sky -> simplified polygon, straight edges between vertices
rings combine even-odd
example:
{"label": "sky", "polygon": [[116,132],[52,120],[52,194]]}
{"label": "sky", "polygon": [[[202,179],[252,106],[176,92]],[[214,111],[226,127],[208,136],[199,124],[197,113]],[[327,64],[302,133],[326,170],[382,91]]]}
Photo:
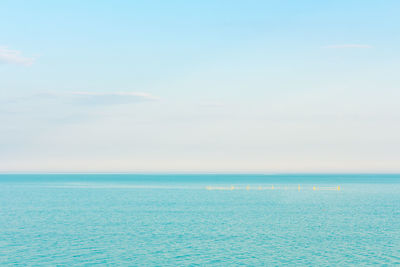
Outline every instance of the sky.
{"label": "sky", "polygon": [[148,1],[89,1],[2,0],[0,4],[0,172],[227,172],[284,173],[301,172],[400,173],[400,0],[377,1],[361,0],[316,1],[302,0],[241,1],[229,0],[176,1],[172,0]]}

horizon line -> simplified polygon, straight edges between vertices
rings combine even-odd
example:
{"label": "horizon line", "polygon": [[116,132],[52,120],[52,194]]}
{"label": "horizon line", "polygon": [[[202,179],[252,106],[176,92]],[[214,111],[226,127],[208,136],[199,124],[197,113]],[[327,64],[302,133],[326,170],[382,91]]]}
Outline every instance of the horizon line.
{"label": "horizon line", "polygon": [[71,174],[80,175],[84,174],[89,175],[267,175],[265,176],[272,175],[400,175],[400,172],[270,172],[272,173],[264,172],[29,172],[31,171],[23,172],[4,172],[0,171],[0,175],[23,175],[21,174],[30,175],[67,175]]}

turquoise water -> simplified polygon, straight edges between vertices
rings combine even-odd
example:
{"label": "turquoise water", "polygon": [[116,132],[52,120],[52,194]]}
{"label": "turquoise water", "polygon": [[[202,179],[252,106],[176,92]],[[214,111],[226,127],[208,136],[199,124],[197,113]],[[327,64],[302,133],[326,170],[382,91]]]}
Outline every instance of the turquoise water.
{"label": "turquoise water", "polygon": [[243,265],[257,266],[264,265],[324,265],[391,265],[400,264],[400,175],[78,175],[0,175],[0,265],[136,265],[145,266],[210,265],[220,266]]}

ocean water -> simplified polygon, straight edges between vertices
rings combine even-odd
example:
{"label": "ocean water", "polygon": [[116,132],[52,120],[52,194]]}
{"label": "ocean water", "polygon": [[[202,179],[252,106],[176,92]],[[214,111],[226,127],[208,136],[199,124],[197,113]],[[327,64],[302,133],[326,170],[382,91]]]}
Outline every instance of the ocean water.
{"label": "ocean water", "polygon": [[213,266],[233,266],[237,265],[258,266],[304,266],[393,265],[400,264],[400,175],[139,175],[87,174],[49,175],[0,175],[0,265],[95,265],[152,266],[182,266],[190,265]]}

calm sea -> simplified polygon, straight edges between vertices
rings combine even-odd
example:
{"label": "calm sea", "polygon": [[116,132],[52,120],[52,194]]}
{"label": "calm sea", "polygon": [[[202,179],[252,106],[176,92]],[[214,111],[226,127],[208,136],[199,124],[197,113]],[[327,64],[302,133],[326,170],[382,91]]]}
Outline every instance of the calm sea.
{"label": "calm sea", "polygon": [[299,266],[393,265],[400,264],[400,175],[158,175],[76,174],[48,175],[0,175],[0,265],[102,265],[157,266],[203,265],[226,266],[239,265],[258,266],[294,265]]}

